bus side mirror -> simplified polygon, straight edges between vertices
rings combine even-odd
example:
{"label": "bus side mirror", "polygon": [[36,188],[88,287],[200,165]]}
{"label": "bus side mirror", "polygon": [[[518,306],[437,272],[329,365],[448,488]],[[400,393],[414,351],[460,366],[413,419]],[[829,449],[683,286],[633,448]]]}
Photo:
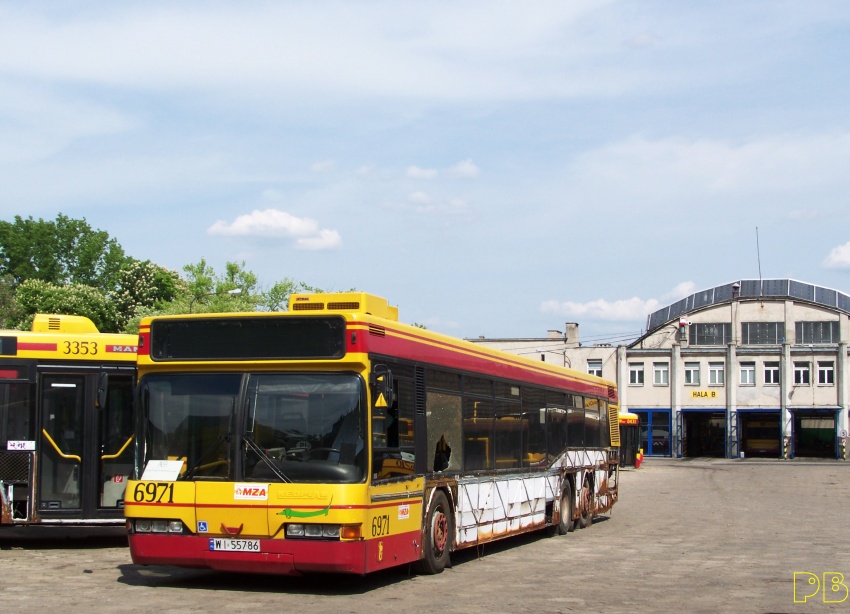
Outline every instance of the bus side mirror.
{"label": "bus side mirror", "polygon": [[97,389],[96,402],[98,409],[105,409],[107,404],[108,386],[109,375],[105,372],[101,372],[99,375]]}
{"label": "bus side mirror", "polygon": [[374,366],[370,379],[372,389],[373,407],[386,409],[392,407],[394,400],[392,372],[384,365],[379,364]]}

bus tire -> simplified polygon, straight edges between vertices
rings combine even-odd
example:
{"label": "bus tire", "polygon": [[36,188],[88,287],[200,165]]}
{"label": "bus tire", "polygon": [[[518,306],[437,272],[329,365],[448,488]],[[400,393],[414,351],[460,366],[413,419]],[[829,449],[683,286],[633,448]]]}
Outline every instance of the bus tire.
{"label": "bus tire", "polygon": [[437,574],[442,572],[449,564],[453,526],[452,514],[445,493],[439,489],[433,495],[425,521],[425,526],[423,534],[423,558],[418,561],[418,572],[425,574]]}
{"label": "bus tire", "polygon": [[560,517],[558,527],[558,535],[565,535],[573,530],[573,500],[572,489],[569,482],[565,481],[561,495],[560,504]]}
{"label": "bus tire", "polygon": [[592,484],[589,477],[584,480],[580,493],[580,498],[579,502],[580,508],[580,516],[578,522],[579,528],[583,529],[591,526],[593,519],[593,511],[594,505]]}

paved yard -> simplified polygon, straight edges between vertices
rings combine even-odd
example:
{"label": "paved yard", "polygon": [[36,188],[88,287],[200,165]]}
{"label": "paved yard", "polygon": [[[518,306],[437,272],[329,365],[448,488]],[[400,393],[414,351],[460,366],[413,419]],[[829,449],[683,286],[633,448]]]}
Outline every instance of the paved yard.
{"label": "paved yard", "polygon": [[[355,612],[540,612],[787,612],[850,611],[850,600],[833,604],[847,595],[843,573],[850,579],[850,463],[832,461],[688,460],[647,460],[641,469],[622,472],[620,501],[610,518],[597,518],[592,527],[563,537],[527,536],[455,554],[453,567],[438,576],[410,576],[406,568],[365,577],[315,576],[304,579],[241,575],[132,565],[122,532],[67,538],[68,531],[47,529],[0,534],[0,602],[5,611],[48,613],[52,611],[121,612]],[[802,603],[794,603],[794,572],[809,572],[797,578],[798,600],[826,581],[827,588]]]}

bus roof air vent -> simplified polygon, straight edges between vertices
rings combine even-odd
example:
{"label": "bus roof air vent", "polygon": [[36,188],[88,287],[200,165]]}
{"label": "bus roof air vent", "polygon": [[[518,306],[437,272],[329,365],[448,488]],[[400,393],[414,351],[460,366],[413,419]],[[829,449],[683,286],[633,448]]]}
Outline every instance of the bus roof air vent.
{"label": "bus roof air vent", "polygon": [[293,294],[289,296],[289,311],[328,311],[360,313],[398,322],[398,308],[389,305],[386,299],[363,292],[342,292],[336,293]]}
{"label": "bus roof air vent", "polygon": [[90,319],[83,316],[69,315],[45,314],[36,314],[34,318],[31,330],[34,332],[52,332],[75,333],[99,333],[98,329]]}
{"label": "bus roof air vent", "polygon": [[324,303],[316,302],[310,302],[306,303],[296,303],[291,306],[291,311],[323,311],[325,306]]}

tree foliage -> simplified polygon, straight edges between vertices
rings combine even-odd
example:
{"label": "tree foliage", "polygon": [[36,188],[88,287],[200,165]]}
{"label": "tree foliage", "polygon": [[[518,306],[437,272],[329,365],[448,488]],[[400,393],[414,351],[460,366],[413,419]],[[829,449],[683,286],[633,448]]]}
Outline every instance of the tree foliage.
{"label": "tree foliage", "polygon": [[260,306],[263,310],[272,311],[286,311],[288,307],[289,297],[292,294],[304,291],[304,284],[295,281],[289,278],[284,278],[277,282],[263,294],[263,300]]}
{"label": "tree foliage", "polygon": [[27,280],[38,280],[57,285],[81,284],[95,288],[106,294],[115,290],[119,275],[126,258],[121,246],[104,231],[92,229],[85,219],[72,219],[60,213],[54,221],[15,216],[14,222],[0,221],[0,275],[10,274],[16,286]]}
{"label": "tree foliage", "polygon": [[0,327],[7,329],[17,327],[24,318],[25,314],[18,302],[16,298],[16,289],[14,280],[10,274],[0,276]]}
{"label": "tree foliage", "polygon": [[60,213],[54,221],[16,216],[13,222],[0,221],[0,325],[6,328],[30,328],[35,312],[88,316],[102,332],[137,332],[141,318],[149,315],[220,312],[281,311],[287,308],[290,294],[301,292],[321,292],[321,290],[286,277],[275,283],[266,291],[261,288],[256,275],[246,268],[246,262],[226,262],[223,272],[217,273],[205,259],[183,266],[183,276],[148,260],[142,261],[126,256],[121,246],[104,231],[92,229],[85,219],[73,220]]}
{"label": "tree foliage", "polygon": [[118,314],[119,324],[122,328],[143,310],[147,310],[170,303],[179,296],[188,294],[188,284],[180,278],[177,272],[171,271],[149,261],[140,261],[130,258],[120,272],[118,282],[118,288],[112,296]]}
{"label": "tree foliage", "polygon": [[24,329],[30,328],[35,313],[64,314],[80,315],[90,318],[101,332],[116,332],[120,331],[118,314],[114,303],[107,298],[105,294],[95,288],[82,284],[59,285],[36,279],[25,280],[17,287],[16,300],[24,315],[16,324],[15,328]]}

